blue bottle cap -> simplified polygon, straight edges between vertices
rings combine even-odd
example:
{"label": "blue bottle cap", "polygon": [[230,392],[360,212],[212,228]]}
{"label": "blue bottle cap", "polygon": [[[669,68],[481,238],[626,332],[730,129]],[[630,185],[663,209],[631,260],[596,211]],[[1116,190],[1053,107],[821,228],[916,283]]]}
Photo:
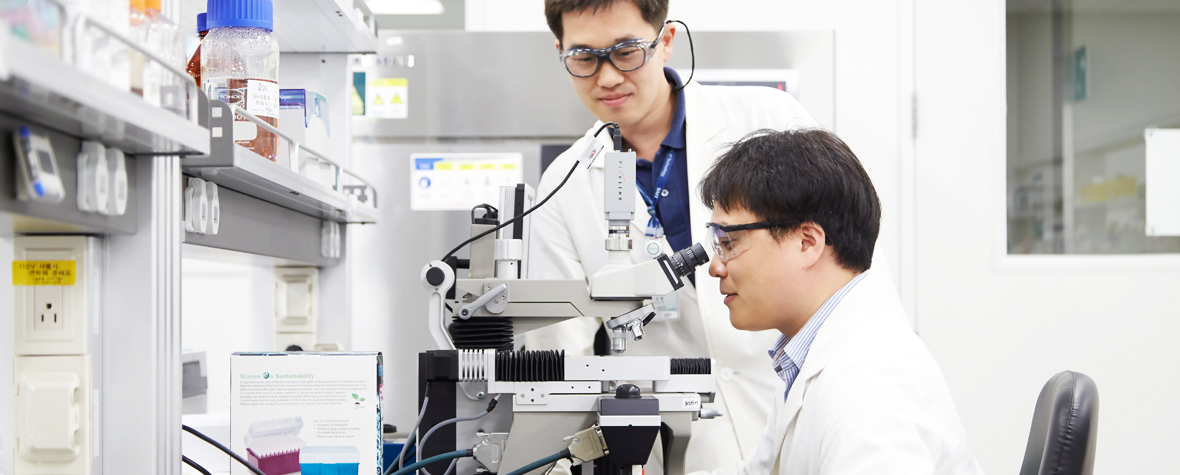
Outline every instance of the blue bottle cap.
{"label": "blue bottle cap", "polygon": [[207,24],[208,28],[231,27],[255,27],[273,31],[273,0],[208,0],[207,9]]}
{"label": "blue bottle cap", "polygon": [[201,13],[197,15],[197,31],[198,35],[204,32],[208,31],[207,22],[207,13]]}

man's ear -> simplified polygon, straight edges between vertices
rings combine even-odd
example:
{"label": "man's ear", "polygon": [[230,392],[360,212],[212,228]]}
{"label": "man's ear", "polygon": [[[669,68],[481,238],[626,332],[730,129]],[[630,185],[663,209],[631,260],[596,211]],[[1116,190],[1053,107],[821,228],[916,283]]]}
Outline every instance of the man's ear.
{"label": "man's ear", "polygon": [[671,57],[673,50],[673,46],[676,30],[675,24],[668,24],[664,36],[660,40],[660,46],[663,50],[664,54],[664,61],[667,62]]}
{"label": "man's ear", "polygon": [[562,48],[561,47],[561,42],[559,39],[555,39],[555,47],[558,53],[561,53]]}
{"label": "man's ear", "polygon": [[826,244],[826,233],[822,227],[818,224],[813,222],[807,222],[802,224],[797,231],[800,241],[800,251],[805,261],[805,266],[809,267],[819,261],[827,247]]}

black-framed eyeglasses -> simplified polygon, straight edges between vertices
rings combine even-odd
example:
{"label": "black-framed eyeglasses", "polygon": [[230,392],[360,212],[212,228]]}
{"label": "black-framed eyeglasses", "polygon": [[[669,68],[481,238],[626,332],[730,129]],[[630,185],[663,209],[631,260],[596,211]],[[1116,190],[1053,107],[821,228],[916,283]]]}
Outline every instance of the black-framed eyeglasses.
{"label": "black-framed eyeglasses", "polygon": [[593,77],[600,69],[604,59],[609,62],[617,69],[622,72],[633,71],[642,67],[649,61],[655,49],[663,35],[669,22],[665,22],[655,40],[649,43],[643,39],[628,40],[607,48],[598,49],[582,48],[572,48],[559,54],[559,59],[571,75],[580,78]]}
{"label": "black-framed eyeglasses", "polygon": [[705,223],[710,232],[711,243],[716,256],[720,258],[723,263],[727,262],[743,252],[749,249],[751,245],[748,236],[748,230],[764,229],[792,224],[785,221],[765,221],[753,223],[732,225],[721,225],[714,223]]}

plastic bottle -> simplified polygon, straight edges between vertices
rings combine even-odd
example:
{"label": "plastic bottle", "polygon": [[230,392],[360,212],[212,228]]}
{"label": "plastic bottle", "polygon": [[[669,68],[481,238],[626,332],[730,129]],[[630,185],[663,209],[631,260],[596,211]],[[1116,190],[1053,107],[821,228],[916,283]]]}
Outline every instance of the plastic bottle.
{"label": "plastic bottle", "polygon": [[[121,91],[129,90],[129,78],[128,47],[96,27],[92,26],[79,30],[66,28],[63,44],[63,59],[74,64],[80,70],[97,78]],[[100,24],[124,37],[129,37],[129,10],[127,0],[65,0],[64,4],[67,10],[78,16],[85,16],[89,25]]]}
{"label": "plastic bottle", "polygon": [[[177,70],[184,67],[183,38],[176,24],[162,14],[160,0],[144,0],[147,32],[145,45],[158,58]],[[153,105],[164,108],[184,116],[187,111],[185,93],[182,80],[173,73],[154,61],[147,61],[144,66],[143,84],[145,101]]]}
{"label": "plastic bottle", "polygon": [[[210,99],[221,100],[229,104],[235,104],[277,128],[279,113],[279,91],[278,78],[280,54],[277,41],[273,36],[273,5],[271,0],[209,0],[206,20],[209,31],[202,44],[201,73],[204,88]],[[272,161],[276,161],[278,136],[235,114],[234,133],[235,142]]]}
{"label": "plastic bottle", "polygon": [[207,13],[200,13],[197,17],[197,27],[199,38],[198,45],[192,55],[187,64],[186,71],[194,78],[198,85],[202,85],[201,78],[201,45],[208,31],[206,17]]}
{"label": "plastic bottle", "polygon": [[[147,44],[148,19],[145,13],[145,0],[130,0],[129,23],[129,38],[141,45]],[[143,96],[143,77],[145,58],[141,53],[133,50],[130,54],[130,91],[136,95]]]}

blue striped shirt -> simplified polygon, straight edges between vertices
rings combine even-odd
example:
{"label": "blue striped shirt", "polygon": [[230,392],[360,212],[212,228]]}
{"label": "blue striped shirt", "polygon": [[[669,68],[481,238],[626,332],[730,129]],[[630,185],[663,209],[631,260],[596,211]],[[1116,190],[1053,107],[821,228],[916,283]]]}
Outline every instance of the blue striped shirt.
{"label": "blue striped shirt", "polygon": [[838,305],[843,298],[868,272],[862,272],[839,290],[823,304],[794,337],[781,335],[774,345],[768,352],[773,361],[774,369],[778,375],[786,384],[785,399],[800,371],[801,367],[804,363],[817,333],[827,318]]}

